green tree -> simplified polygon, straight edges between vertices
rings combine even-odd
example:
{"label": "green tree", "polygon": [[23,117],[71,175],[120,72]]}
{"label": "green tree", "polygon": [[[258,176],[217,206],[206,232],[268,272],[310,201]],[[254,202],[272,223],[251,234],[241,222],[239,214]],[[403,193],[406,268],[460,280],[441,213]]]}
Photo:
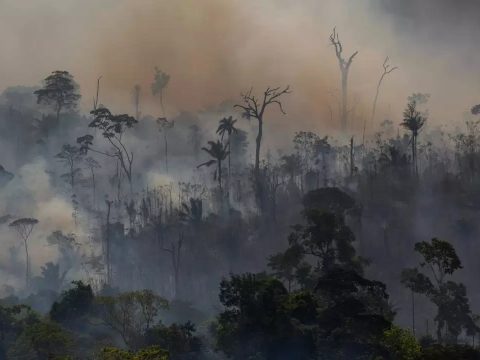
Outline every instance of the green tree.
{"label": "green tree", "polygon": [[137,350],[142,344],[144,340],[142,336],[152,327],[160,309],[164,309],[168,307],[168,302],[164,299],[156,295],[150,290],[141,290],[122,293],[116,296],[101,296],[96,298],[98,314],[105,324],[120,335],[124,342],[130,349]]}
{"label": "green tree", "polygon": [[8,356],[9,359],[33,359],[37,360],[66,359],[68,355],[72,353],[73,343],[72,336],[54,322],[46,320],[42,320],[26,326],[9,351]]}
{"label": "green tree", "polygon": [[78,86],[74,80],[72,75],[67,71],[55,71],[50,75],[44,79],[44,83],[42,88],[34,92],[37,97],[37,103],[42,104],[51,105],[55,109],[57,124],[59,122],[61,110],[71,110],[75,109],[81,96],[78,92]]}
{"label": "green tree", "polygon": [[383,341],[392,359],[401,360],[415,360],[419,359],[422,351],[422,349],[420,345],[417,341],[413,334],[409,331],[396,326],[392,326],[391,328],[385,331],[383,337]]}
{"label": "green tree", "polygon": [[252,359],[257,357],[268,360],[287,359],[307,359],[313,355],[315,349],[313,337],[308,328],[301,330],[295,326],[294,314],[299,317],[311,319],[315,319],[315,301],[308,294],[304,297],[298,296],[290,299],[288,292],[280,281],[262,274],[245,274],[241,275],[232,275],[229,280],[225,279],[221,281],[219,298],[225,309],[218,317],[215,332],[217,347],[233,359]]}
{"label": "green tree", "polygon": [[69,327],[77,325],[84,321],[92,309],[94,301],[94,295],[91,286],[80,281],[75,281],[71,283],[75,286],[63,292],[58,300],[53,303],[50,312],[50,318],[55,321]]}

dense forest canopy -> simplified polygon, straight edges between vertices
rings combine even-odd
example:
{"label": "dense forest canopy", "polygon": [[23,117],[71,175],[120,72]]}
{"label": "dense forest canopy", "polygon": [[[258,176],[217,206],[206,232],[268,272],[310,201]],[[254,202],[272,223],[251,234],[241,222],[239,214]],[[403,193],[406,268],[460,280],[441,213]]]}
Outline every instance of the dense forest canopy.
{"label": "dense forest canopy", "polygon": [[264,360],[317,359],[479,359],[480,287],[477,281],[480,198],[480,107],[478,43],[478,2],[466,1],[456,6],[450,1],[288,1],[146,1],[24,1],[3,0],[0,6],[0,146],[0,359],[206,359]]}

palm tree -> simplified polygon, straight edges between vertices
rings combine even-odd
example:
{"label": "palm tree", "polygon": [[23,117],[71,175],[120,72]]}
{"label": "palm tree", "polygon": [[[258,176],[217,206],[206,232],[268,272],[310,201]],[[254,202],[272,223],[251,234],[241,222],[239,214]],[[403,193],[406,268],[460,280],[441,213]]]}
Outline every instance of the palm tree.
{"label": "palm tree", "polygon": [[208,144],[209,148],[203,147],[202,146],[202,150],[208,153],[213,159],[201,164],[196,167],[198,168],[204,166],[208,167],[216,163],[217,165],[217,169],[214,174],[214,179],[218,179],[219,187],[222,191],[222,162],[226,159],[229,154],[229,151],[227,151],[227,146],[223,144],[220,140],[215,141],[209,141]]}
{"label": "palm tree", "polygon": [[417,138],[419,133],[423,127],[427,119],[427,117],[419,111],[417,109],[417,103],[414,99],[408,103],[406,108],[403,113],[403,120],[401,126],[409,130],[412,134],[411,144],[412,146],[412,161],[414,168],[415,174],[418,175],[417,156]]}
{"label": "palm tree", "polygon": [[231,141],[230,143],[232,133],[237,133],[238,131],[236,127],[235,128],[235,123],[238,121],[231,116],[230,117],[226,117],[219,121],[219,125],[216,132],[218,134],[222,137],[221,138],[222,142],[226,133],[228,136],[228,153],[229,151],[228,158],[228,179],[230,182],[231,170]]}

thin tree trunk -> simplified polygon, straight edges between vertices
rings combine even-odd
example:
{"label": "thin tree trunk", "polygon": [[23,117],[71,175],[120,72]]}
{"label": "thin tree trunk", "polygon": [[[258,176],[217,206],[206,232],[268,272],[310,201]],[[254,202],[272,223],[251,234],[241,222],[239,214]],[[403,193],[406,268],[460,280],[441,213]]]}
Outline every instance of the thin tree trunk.
{"label": "thin tree trunk", "polygon": [[28,250],[27,239],[24,239],[24,243],[26,258],[26,286],[27,290],[29,288],[30,272],[30,267],[29,254]]}
{"label": "thin tree trunk", "polygon": [[263,133],[263,119],[259,118],[261,119],[258,119],[258,131],[256,139],[256,143],[255,164],[255,173],[256,179],[258,182],[259,178],[259,172],[260,152],[261,144]]}
{"label": "thin tree trunk", "polygon": [[341,128],[344,133],[347,129],[348,117],[348,88],[347,90],[348,82],[348,69],[343,69],[341,70],[342,82],[342,103],[341,124]]}
{"label": "thin tree trunk", "polygon": [[414,293],[415,292],[411,291],[411,295],[412,309],[412,331],[415,338],[416,333],[415,328],[415,302]]}
{"label": "thin tree trunk", "polygon": [[166,171],[168,175],[168,144],[167,138],[166,129],[164,129],[164,136],[165,154],[165,159]]}

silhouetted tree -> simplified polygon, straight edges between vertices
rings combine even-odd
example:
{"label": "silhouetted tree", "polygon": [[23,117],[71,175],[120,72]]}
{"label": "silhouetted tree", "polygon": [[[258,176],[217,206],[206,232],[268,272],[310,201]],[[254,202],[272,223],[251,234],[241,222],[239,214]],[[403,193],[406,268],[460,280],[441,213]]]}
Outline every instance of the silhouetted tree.
{"label": "silhouetted tree", "polygon": [[159,95],[161,108],[163,117],[167,117],[166,116],[164,105],[164,99],[167,85],[168,85],[171,76],[162,71],[157,67],[155,67],[155,71],[154,80],[151,86],[152,93],[154,96]]}
{"label": "silhouetted tree", "polygon": [[38,224],[38,220],[34,218],[22,218],[15,220],[8,225],[15,229],[21,238],[24,243],[25,252],[26,258],[26,286],[28,289],[30,277],[30,262],[28,248],[28,240],[32,232],[35,225]]}
{"label": "silhouetted tree", "polygon": [[282,104],[280,101],[282,95],[291,93],[289,85],[283,89],[279,87],[273,88],[268,87],[264,92],[262,97],[258,97],[252,94],[253,90],[251,88],[248,92],[241,95],[243,104],[238,104],[234,106],[243,110],[243,117],[249,120],[252,118],[256,119],[258,123],[258,130],[256,140],[255,165],[254,169],[255,171],[255,176],[258,182],[259,177],[260,163],[260,152],[263,133],[264,114],[269,105],[276,104],[278,105],[281,112],[285,114]]}
{"label": "silhouetted tree", "polygon": [[134,86],[132,94],[133,98],[134,105],[135,109],[135,118],[138,120],[136,121],[140,120],[140,106],[141,88],[138,84]]}
{"label": "silhouetted tree", "polygon": [[113,149],[113,153],[100,151],[91,147],[93,143],[93,135],[87,135],[77,138],[77,142],[81,145],[80,149],[83,154],[92,151],[118,160],[124,173],[127,177],[130,187],[131,194],[133,193],[132,178],[133,151],[127,149],[124,139],[122,137],[126,130],[133,127],[138,121],[134,118],[126,114],[114,115],[106,107],[100,107],[90,113],[95,117],[88,126],[100,130],[104,139]]}
{"label": "silhouetted tree", "polygon": [[159,127],[159,132],[163,133],[164,141],[164,147],[166,172],[168,173],[168,131],[172,129],[174,125],[175,124],[173,120],[169,121],[164,117],[160,118],[156,120]]}
{"label": "silhouetted tree", "polygon": [[70,110],[75,109],[81,96],[78,92],[78,86],[74,80],[72,75],[67,71],[55,71],[44,80],[43,88],[36,91],[34,93],[37,97],[37,102],[40,104],[53,105],[56,114],[57,122],[59,122],[60,114],[63,109]]}
{"label": "silhouetted tree", "polygon": [[407,104],[407,108],[404,110],[403,117],[403,121],[400,125],[411,132],[411,136],[412,162],[415,174],[418,174],[417,155],[417,138],[419,133],[423,127],[427,119],[427,117],[419,111],[417,109],[417,103],[414,99]]}
{"label": "silhouetted tree", "polygon": [[217,168],[214,174],[214,179],[218,179],[219,188],[222,190],[222,162],[226,159],[230,152],[226,150],[227,146],[223,144],[220,140],[215,141],[217,142],[211,141],[208,142],[209,148],[203,147],[202,146],[202,150],[209,154],[213,159],[203,163],[197,166],[197,168],[204,166],[208,167],[216,163]]}
{"label": "silhouetted tree", "polygon": [[62,146],[62,150],[55,157],[61,161],[68,169],[68,173],[62,175],[62,177],[67,177],[70,185],[73,191],[75,185],[75,180],[76,176],[80,173],[81,169],[77,166],[77,162],[81,160],[82,156],[82,152],[81,152],[79,147],[67,144]]}
{"label": "silhouetted tree", "polygon": [[342,101],[341,106],[341,127],[342,131],[346,131],[348,122],[348,77],[351,65],[354,59],[357,55],[359,51],[356,51],[347,59],[343,57],[343,46],[336,31],[335,27],[329,39],[332,46],[334,46],[336,55],[338,62],[341,74]]}
{"label": "silhouetted tree", "polygon": [[231,174],[231,138],[232,134],[237,133],[237,129],[235,126],[235,122],[236,124],[237,120],[232,118],[232,116],[228,117],[226,117],[219,121],[219,125],[216,132],[218,134],[222,137],[221,138],[222,142],[226,133],[228,136],[227,145],[228,143],[228,178],[230,182]]}

